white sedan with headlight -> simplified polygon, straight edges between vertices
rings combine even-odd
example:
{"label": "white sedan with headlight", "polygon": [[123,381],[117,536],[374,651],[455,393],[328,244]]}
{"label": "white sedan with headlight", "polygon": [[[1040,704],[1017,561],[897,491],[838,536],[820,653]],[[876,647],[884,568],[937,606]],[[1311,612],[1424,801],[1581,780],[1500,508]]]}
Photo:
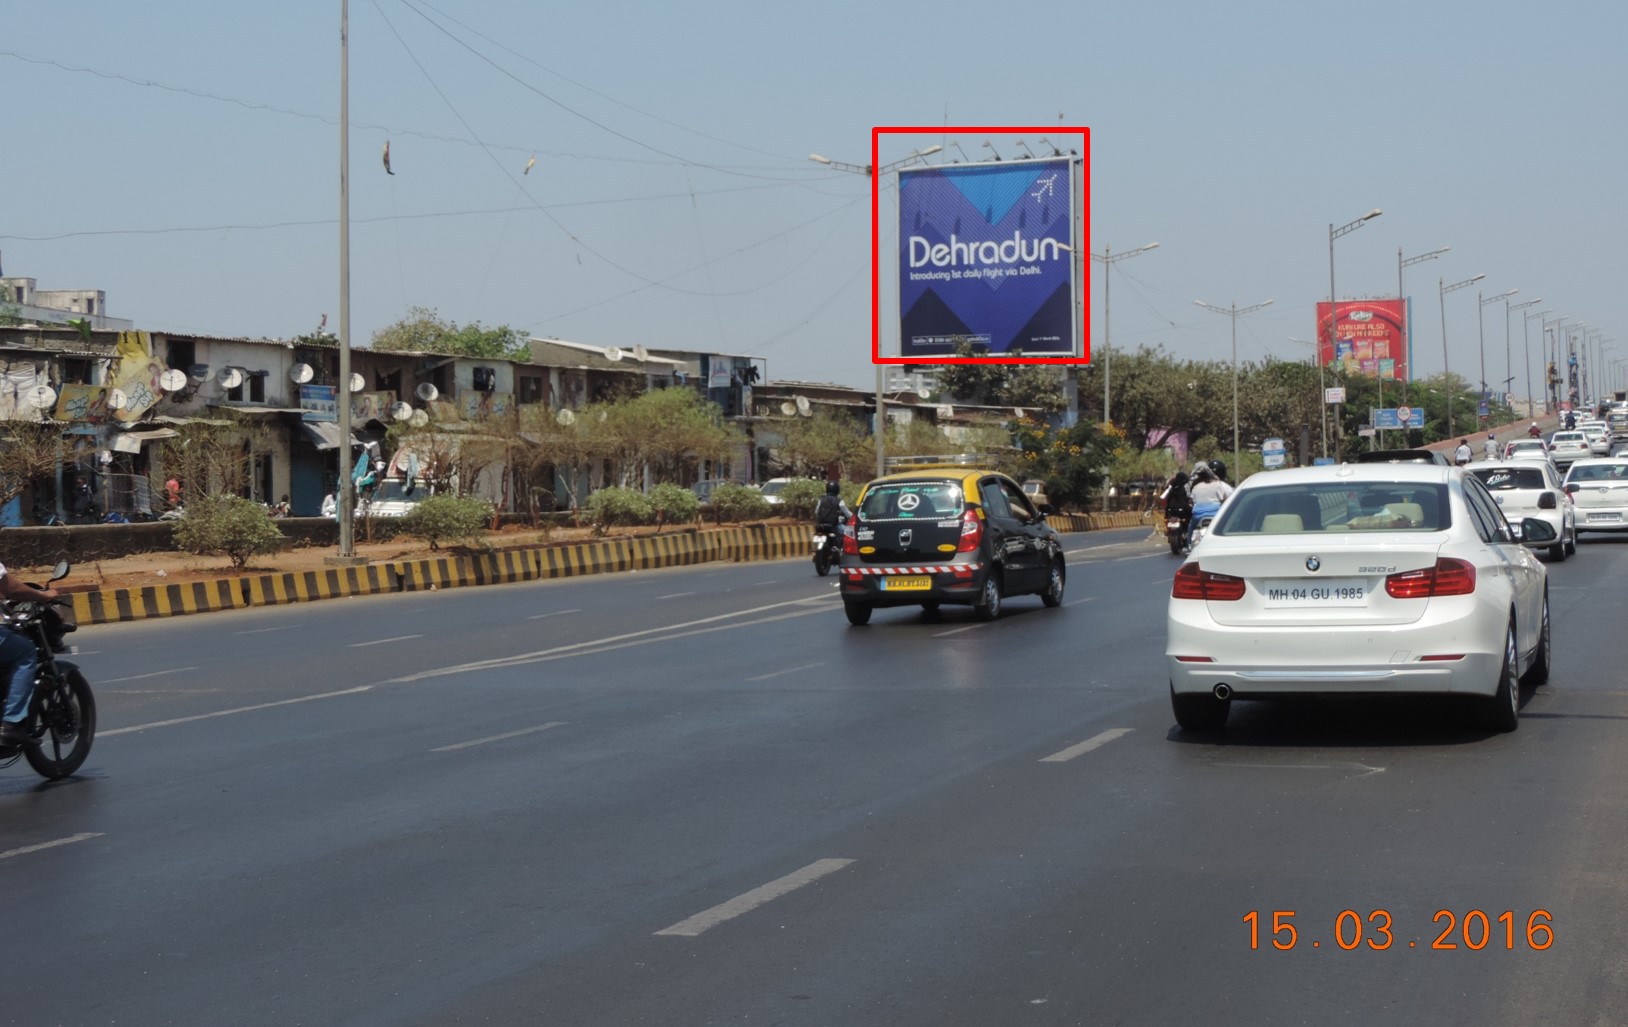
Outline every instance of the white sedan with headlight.
{"label": "white sedan with headlight", "polygon": [[[1184,730],[1208,730],[1223,727],[1233,700],[1358,693],[1465,695],[1475,697],[1490,726],[1511,731],[1518,725],[1519,684],[1543,684],[1548,678],[1552,643],[1545,567],[1514,535],[1482,481],[1460,469],[1418,464],[1349,464],[1269,472],[1250,477],[1231,497],[1207,536],[1175,575],[1168,611],[1167,661],[1174,715]],[[1547,522],[1524,518],[1521,530],[1527,543],[1552,542],[1559,536]]]}

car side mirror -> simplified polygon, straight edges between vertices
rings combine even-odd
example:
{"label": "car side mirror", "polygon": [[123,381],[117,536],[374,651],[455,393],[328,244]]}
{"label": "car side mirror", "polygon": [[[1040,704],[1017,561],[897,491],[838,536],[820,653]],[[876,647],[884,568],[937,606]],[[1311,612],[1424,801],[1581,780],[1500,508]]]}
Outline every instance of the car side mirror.
{"label": "car side mirror", "polygon": [[1037,508],[1042,518],[1055,514],[1056,510],[1054,506],[1048,502],[1038,504]]}
{"label": "car side mirror", "polygon": [[1545,521],[1535,518],[1524,518],[1520,523],[1520,538],[1526,542],[1553,542],[1558,538],[1558,534],[1552,525]]}
{"label": "car side mirror", "polygon": [[68,561],[63,560],[56,565],[48,582],[55,582],[68,576],[71,569],[71,565]]}
{"label": "car side mirror", "polygon": [[1557,498],[1553,492],[1549,491],[1545,491],[1538,497],[1538,509],[1557,509]]}
{"label": "car side mirror", "polygon": [[1580,490],[1580,486],[1574,482],[1569,482],[1563,485],[1563,490],[1569,494],[1575,494]]}

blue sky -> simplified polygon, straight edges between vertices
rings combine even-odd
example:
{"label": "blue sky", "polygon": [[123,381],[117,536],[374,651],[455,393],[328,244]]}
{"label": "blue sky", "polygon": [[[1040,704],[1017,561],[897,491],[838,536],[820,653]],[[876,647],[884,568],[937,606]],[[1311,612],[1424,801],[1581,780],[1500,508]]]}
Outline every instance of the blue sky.
{"label": "blue sky", "polygon": [[[870,384],[869,183],[807,161],[809,152],[864,165],[874,124],[1083,124],[1092,127],[1092,250],[1162,246],[1113,268],[1113,343],[1161,345],[1180,356],[1226,358],[1229,323],[1192,303],[1276,303],[1240,323],[1240,356],[1301,359],[1328,282],[1327,230],[1380,206],[1386,213],[1336,244],[1340,296],[1394,295],[1397,257],[1451,245],[1444,258],[1409,268],[1418,373],[1442,368],[1437,282],[1484,273],[1487,295],[1506,291],[1619,336],[1626,78],[1617,52],[1628,22],[1616,4],[1165,4],[687,5],[351,0],[353,338],[359,343],[418,304],[456,320],[511,324],[534,334],[602,344],[652,344],[764,355],[772,377]],[[337,321],[338,2],[133,5],[105,2],[38,5],[0,38],[0,77],[9,141],[0,152],[0,244],[6,274],[34,276],[42,288],[106,288],[110,313],[149,328],[284,337]],[[1446,297],[1453,370],[1471,371],[1478,359],[1474,289]],[[1486,307],[1489,378],[1503,378],[1503,305]],[[1092,338],[1101,338],[1103,268],[1091,265]],[[908,155],[912,140],[891,141],[883,161]],[[1521,392],[1521,315],[1512,320]],[[955,137],[975,156],[984,137]],[[395,176],[380,166],[387,138]]]}

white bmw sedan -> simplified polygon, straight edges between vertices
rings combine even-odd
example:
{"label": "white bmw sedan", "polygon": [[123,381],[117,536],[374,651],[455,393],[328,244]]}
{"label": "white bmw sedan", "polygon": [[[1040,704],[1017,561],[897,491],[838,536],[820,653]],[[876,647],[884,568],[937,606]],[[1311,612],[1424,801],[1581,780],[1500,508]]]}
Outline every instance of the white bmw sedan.
{"label": "white bmw sedan", "polygon": [[[1490,726],[1507,731],[1518,725],[1519,683],[1542,684],[1548,678],[1551,648],[1546,568],[1513,534],[1483,482],[1460,469],[1420,464],[1345,464],[1255,474],[1238,488],[1201,544],[1176,573],[1168,609],[1167,659],[1174,716],[1184,730],[1210,730],[1224,726],[1232,700],[1352,693],[1433,693],[1475,696]],[[1521,531],[1528,542],[1554,541],[1558,536],[1548,522],[1525,518]]]}

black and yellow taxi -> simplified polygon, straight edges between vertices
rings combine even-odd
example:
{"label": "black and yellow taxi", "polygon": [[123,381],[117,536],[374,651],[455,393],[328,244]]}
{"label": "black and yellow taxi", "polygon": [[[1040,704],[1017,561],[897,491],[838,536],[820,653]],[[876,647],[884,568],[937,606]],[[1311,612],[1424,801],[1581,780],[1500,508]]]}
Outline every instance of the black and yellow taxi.
{"label": "black and yellow taxi", "polygon": [[874,608],[917,605],[932,614],[943,604],[970,605],[981,620],[996,619],[1007,596],[1038,594],[1047,608],[1061,606],[1066,580],[1066,567],[1059,535],[1045,520],[1052,507],[1034,504],[1014,479],[993,470],[948,465],[917,467],[875,479],[864,487],[845,531],[840,566],[840,588],[848,621],[856,626],[868,623]]}

